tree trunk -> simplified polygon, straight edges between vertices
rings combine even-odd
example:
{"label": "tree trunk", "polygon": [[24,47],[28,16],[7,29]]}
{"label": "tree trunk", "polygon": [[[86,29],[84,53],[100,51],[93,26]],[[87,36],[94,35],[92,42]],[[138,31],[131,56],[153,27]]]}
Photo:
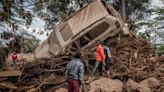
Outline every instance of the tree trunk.
{"label": "tree trunk", "polygon": [[126,22],[126,15],[125,4],[125,0],[121,0],[121,15],[124,22]]}

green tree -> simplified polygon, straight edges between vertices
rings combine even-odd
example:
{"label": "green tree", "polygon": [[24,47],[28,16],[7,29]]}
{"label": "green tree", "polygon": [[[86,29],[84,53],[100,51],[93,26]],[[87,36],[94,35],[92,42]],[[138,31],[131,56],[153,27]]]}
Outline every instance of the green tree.
{"label": "green tree", "polygon": [[[29,10],[28,11],[25,7],[26,3],[31,3],[26,1],[28,0],[0,0],[0,22],[4,22],[8,24],[12,27],[13,27],[13,31],[17,29],[18,25],[18,24],[22,24],[25,20],[25,23],[23,23],[27,26],[31,24],[32,18],[33,17]],[[31,2],[33,1],[35,0],[31,0]]]}
{"label": "green tree", "polygon": [[164,43],[164,29],[163,31],[164,25],[163,26],[164,18],[164,7],[155,7],[153,11],[155,11],[152,13],[157,15],[156,16],[155,18],[151,18],[145,21],[139,22],[137,25],[139,29],[142,28],[143,28],[146,30],[141,33],[145,34],[148,34],[149,36],[149,42],[150,40],[153,44],[154,42],[154,45],[159,44],[163,45]]}
{"label": "green tree", "polygon": [[[33,18],[33,17],[38,16],[42,18],[46,23],[46,28],[52,28],[57,22],[61,21],[67,17],[71,15],[76,11],[83,7],[92,1],[94,0],[0,0],[0,21],[4,21],[10,24],[18,25],[25,21],[26,26],[30,25]],[[133,25],[136,20],[144,19],[150,11],[148,9],[149,0],[106,0],[107,2],[112,4],[116,10],[118,10],[121,15],[121,11],[122,11],[122,15],[124,20],[127,21]],[[114,2],[109,2],[112,1]],[[122,6],[121,4],[122,1]]]}

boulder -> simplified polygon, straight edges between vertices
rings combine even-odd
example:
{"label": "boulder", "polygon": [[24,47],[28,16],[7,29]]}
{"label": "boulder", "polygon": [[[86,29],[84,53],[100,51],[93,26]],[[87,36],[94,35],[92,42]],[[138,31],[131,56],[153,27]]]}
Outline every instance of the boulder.
{"label": "boulder", "polygon": [[96,80],[90,83],[90,87],[91,87],[89,92],[122,92],[123,88],[123,83],[119,80],[114,80],[106,78],[102,78],[98,80]]}
{"label": "boulder", "polygon": [[162,64],[158,66],[155,70],[156,73],[159,73],[162,72],[160,73],[164,72],[164,67],[163,69],[164,65],[164,64]]}
{"label": "boulder", "polygon": [[153,78],[149,78],[144,80],[140,82],[140,85],[151,88],[158,87],[160,84],[158,80],[156,78],[152,77]]}
{"label": "boulder", "polygon": [[126,84],[126,88],[127,92],[150,92],[150,88],[143,86],[137,83],[131,79],[128,79],[128,82]]}
{"label": "boulder", "polygon": [[63,88],[59,88],[59,89],[54,92],[67,92],[67,89]]}

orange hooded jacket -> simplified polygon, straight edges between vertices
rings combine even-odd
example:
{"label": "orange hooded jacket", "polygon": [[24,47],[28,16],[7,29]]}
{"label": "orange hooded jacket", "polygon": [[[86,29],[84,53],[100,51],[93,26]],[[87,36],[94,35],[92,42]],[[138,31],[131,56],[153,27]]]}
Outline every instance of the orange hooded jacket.
{"label": "orange hooded jacket", "polygon": [[96,52],[96,61],[100,61],[99,62],[101,61],[103,64],[105,60],[104,49],[103,47],[100,43],[97,47]]}

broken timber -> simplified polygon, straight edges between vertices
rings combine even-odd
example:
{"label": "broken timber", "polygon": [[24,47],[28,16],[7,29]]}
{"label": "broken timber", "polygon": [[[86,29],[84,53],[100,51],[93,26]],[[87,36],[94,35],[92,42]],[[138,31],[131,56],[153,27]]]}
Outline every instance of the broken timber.
{"label": "broken timber", "polygon": [[11,83],[7,82],[3,82],[1,83],[0,84],[0,88],[15,89],[18,89],[18,87]]}
{"label": "broken timber", "polygon": [[12,77],[17,76],[21,76],[22,74],[23,73],[19,70],[12,70],[10,71],[1,71],[0,74],[0,78],[5,77],[11,77],[14,76]]}

